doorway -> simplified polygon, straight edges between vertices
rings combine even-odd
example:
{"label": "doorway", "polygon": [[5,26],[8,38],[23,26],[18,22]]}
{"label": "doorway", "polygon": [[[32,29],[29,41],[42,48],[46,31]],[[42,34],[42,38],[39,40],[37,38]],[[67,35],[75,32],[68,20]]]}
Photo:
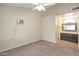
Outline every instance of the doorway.
{"label": "doorway", "polygon": [[[59,34],[64,33],[71,34],[76,35],[74,34],[78,35],[78,16],[77,12],[70,12],[72,13],[68,13],[61,15],[57,15],[56,18],[56,34],[57,44],[64,47],[71,48],[78,48],[78,43],[75,43],[67,40],[61,39],[61,35]],[[77,25],[77,30],[75,31],[64,31],[63,28],[63,24],[68,24],[69,23],[76,23]],[[70,27],[72,26],[68,27],[71,29]],[[65,37],[69,38],[66,36],[65,36]],[[67,29],[67,28],[66,27],[66,29]],[[71,38],[71,40],[72,40],[72,39]]]}

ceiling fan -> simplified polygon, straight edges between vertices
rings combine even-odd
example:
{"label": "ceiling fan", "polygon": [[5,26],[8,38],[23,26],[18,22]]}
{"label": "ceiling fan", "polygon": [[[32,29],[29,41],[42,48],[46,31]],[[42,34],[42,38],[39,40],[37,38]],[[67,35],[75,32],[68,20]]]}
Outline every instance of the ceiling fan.
{"label": "ceiling fan", "polygon": [[56,4],[54,3],[31,3],[37,6],[31,10],[33,10],[44,11],[46,11],[46,7],[51,6]]}

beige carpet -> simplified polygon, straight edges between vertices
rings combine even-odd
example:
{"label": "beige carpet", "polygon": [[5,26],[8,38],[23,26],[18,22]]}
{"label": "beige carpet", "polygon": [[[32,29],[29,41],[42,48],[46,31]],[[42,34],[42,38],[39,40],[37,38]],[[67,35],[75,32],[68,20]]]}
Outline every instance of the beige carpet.
{"label": "beige carpet", "polygon": [[17,48],[6,51],[0,53],[0,56],[79,56],[79,50],[77,49],[73,49],[69,48],[65,47],[67,48],[51,43],[47,42],[48,41],[41,40],[40,41],[32,43],[32,44],[25,45]]}

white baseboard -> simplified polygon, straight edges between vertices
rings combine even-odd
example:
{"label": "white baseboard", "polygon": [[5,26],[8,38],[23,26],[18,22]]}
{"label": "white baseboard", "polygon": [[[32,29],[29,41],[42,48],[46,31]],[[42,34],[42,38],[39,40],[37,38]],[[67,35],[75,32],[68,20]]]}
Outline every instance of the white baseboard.
{"label": "white baseboard", "polygon": [[1,50],[0,51],[1,52],[13,49],[21,46],[30,44],[34,42],[38,41],[40,40],[31,40],[30,42],[22,44],[9,48],[8,48]]}
{"label": "white baseboard", "polygon": [[45,39],[40,39],[43,40],[53,43],[56,43],[56,41],[52,41]]}

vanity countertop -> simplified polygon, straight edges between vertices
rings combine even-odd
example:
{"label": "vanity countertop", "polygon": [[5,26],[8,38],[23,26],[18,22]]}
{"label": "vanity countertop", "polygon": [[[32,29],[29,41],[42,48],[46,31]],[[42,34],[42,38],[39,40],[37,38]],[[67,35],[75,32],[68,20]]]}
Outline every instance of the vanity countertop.
{"label": "vanity countertop", "polygon": [[79,34],[78,32],[73,32],[63,31],[59,32],[62,33],[66,33],[75,34]]}

